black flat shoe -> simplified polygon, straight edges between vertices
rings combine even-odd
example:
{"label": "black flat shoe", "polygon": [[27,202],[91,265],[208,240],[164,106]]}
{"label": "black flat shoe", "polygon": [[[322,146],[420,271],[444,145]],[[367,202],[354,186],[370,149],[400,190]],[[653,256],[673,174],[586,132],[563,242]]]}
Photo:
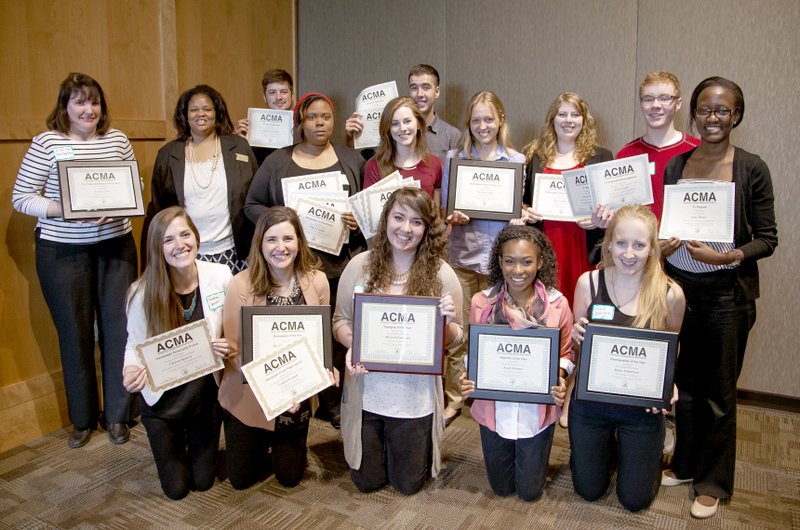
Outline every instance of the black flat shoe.
{"label": "black flat shoe", "polygon": [[130,434],[130,429],[128,425],[124,423],[109,423],[107,426],[107,433],[110,441],[114,444],[120,445],[128,442]]}
{"label": "black flat shoe", "polygon": [[79,448],[87,444],[90,438],[92,430],[90,429],[80,429],[74,428],[69,438],[68,443],[69,448]]}

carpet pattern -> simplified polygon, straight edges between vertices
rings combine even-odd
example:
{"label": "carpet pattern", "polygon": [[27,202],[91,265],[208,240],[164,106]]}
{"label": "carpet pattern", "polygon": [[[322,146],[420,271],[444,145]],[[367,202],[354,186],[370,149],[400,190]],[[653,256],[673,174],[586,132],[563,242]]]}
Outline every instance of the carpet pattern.
{"label": "carpet pattern", "polygon": [[446,468],[417,495],[406,497],[389,488],[370,494],[360,494],[349,479],[339,433],[323,422],[313,419],[309,436],[309,463],[304,481],[294,489],[282,488],[273,477],[245,491],[235,491],[227,481],[217,483],[210,491],[192,494],[180,501],[171,501],[162,495],[143,426],[134,427],[129,444],[112,446],[103,432],[94,433],[87,447],[75,450],[67,448],[68,430],[61,430],[0,455],[0,529],[100,528],[104,529],[195,528],[456,528],[460,529],[515,528],[571,530],[637,528],[672,530],[702,528],[760,529],[800,529],[800,415],[740,405],[739,410],[735,495],[730,503],[722,505],[716,516],[703,521],[691,519],[689,485],[661,489],[650,508],[632,515],[617,502],[613,480],[607,495],[595,503],[585,502],[574,493],[570,476],[567,431],[557,428],[544,495],[537,502],[525,503],[514,497],[502,498],[492,494],[484,470],[477,424],[465,413],[446,432],[443,450]]}

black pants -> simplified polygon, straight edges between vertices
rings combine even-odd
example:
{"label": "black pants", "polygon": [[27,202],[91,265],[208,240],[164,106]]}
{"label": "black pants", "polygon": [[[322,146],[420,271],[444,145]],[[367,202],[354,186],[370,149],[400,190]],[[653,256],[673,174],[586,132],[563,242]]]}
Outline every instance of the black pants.
{"label": "black pants", "polygon": [[206,491],[214,485],[216,468],[216,458],[219,442],[219,429],[213,407],[193,417],[177,419],[165,419],[143,413],[141,418],[146,430],[156,465],[161,487],[167,497],[174,500],[182,499],[191,491]]}
{"label": "black pants", "polygon": [[[307,440],[310,410],[306,400],[297,414],[279,416],[276,420],[276,431],[247,426],[227,411],[223,411],[225,432],[227,467],[231,485],[236,489],[245,489],[266,478],[272,471],[280,484],[286,487],[294,487],[303,479],[306,465]],[[281,424],[281,418],[292,418],[292,424]]]}
{"label": "black pants", "polygon": [[736,453],[736,386],[741,370],[749,333],[756,319],[755,301],[737,301],[735,294],[735,271],[722,271],[704,274],[692,274],[667,266],[667,272],[682,285],[687,299],[687,306],[680,334],[680,352],[676,368],[676,381],[679,391],[679,400],[676,405],[676,444],[672,465],[675,475],[680,478],[693,478],[694,494],[726,499],[733,494]]}
{"label": "black pants", "polygon": [[519,498],[526,501],[532,501],[540,497],[546,480],[549,458],[556,424],[552,424],[537,435],[533,437],[514,440],[506,439],[483,425],[480,426],[481,442],[488,479],[494,493],[500,496],[507,496],[516,492]]}
{"label": "black pants", "polygon": [[94,325],[95,317],[98,325],[105,419],[109,423],[127,423],[137,414],[132,409],[134,401],[122,385],[122,372],[127,335],[125,305],[126,291],[137,275],[136,248],[131,234],[88,245],[74,245],[40,239],[37,229],[36,238],[36,269],[45,299],[57,330],[70,421],[78,429],[97,428],[100,409],[94,351],[95,347]]}
{"label": "black pants", "polygon": [[419,418],[393,418],[362,411],[362,456],[360,469],[350,469],[351,478],[359,490],[365,493],[380,489],[389,483],[403,495],[410,495],[419,491],[429,476],[432,456],[432,441],[431,437],[433,414]]}

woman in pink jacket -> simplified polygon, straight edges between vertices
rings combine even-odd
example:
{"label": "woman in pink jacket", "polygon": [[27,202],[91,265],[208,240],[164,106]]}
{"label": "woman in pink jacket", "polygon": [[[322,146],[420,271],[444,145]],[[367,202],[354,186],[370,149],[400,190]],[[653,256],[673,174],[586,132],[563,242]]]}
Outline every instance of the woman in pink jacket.
{"label": "woman in pink jacket", "polygon": [[[471,409],[472,416],[480,425],[481,440],[489,482],[496,495],[507,496],[515,492],[522,500],[531,501],[540,497],[545,482],[555,426],[566,392],[565,379],[574,367],[574,355],[571,342],[572,314],[567,299],[552,286],[556,284],[556,258],[549,240],[538,229],[527,226],[508,226],[499,233],[493,247],[490,265],[490,279],[493,286],[474,295],[471,302],[470,323],[507,325],[514,329],[541,327],[559,328],[561,332],[559,374],[559,385],[550,389],[556,405],[543,405],[482,400],[475,399]],[[462,379],[462,394],[465,399],[474,392],[475,384],[463,374]]]}

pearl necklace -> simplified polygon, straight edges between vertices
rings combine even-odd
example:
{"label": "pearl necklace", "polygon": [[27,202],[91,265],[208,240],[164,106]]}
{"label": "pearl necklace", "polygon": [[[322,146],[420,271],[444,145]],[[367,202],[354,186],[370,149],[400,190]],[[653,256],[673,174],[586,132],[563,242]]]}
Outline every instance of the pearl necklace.
{"label": "pearl necklace", "polygon": [[390,281],[391,284],[397,286],[401,286],[406,284],[408,279],[410,275],[410,268],[400,275],[395,273]]}
{"label": "pearl necklace", "polygon": [[214,176],[221,156],[220,152],[221,148],[219,137],[216,136],[214,142],[214,151],[211,158],[211,175],[204,184],[201,179],[196,173],[196,168],[201,162],[196,159],[194,147],[194,140],[190,137],[188,141],[188,158],[190,175],[197,190],[197,194],[199,198],[206,198],[210,193],[210,187],[214,179]]}

